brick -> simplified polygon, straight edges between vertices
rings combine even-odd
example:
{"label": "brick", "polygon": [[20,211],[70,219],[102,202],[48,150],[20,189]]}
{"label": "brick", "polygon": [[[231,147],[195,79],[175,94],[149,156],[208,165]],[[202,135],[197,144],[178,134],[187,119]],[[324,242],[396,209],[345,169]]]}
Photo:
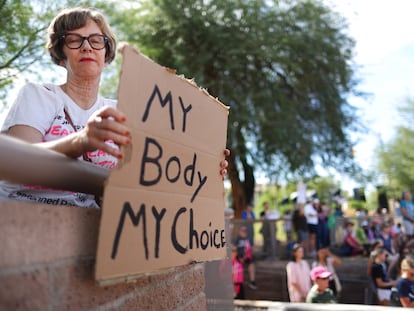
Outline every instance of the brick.
{"label": "brick", "polygon": [[124,283],[116,285],[106,286],[102,287],[97,284],[94,279],[94,260],[79,260],[55,267],[53,271],[53,307],[59,306],[59,310],[78,310],[76,311],[88,310],[107,303],[120,297],[140,290],[149,284],[148,277],[144,276],[140,277],[133,283]]}
{"label": "brick", "polygon": [[140,275],[133,282],[101,287],[94,281],[94,265],[99,226],[100,210],[32,204],[19,202],[0,202],[0,248],[2,252],[0,259],[0,310],[102,310],[205,310],[204,279],[204,264],[192,264]]}
{"label": "brick", "polygon": [[60,259],[81,256],[95,256],[99,224],[100,210],[94,209],[87,209],[74,207],[54,206],[9,201],[0,203],[0,243],[0,248],[2,251],[2,256],[0,256],[0,268],[7,268],[38,263],[49,262]]}
{"label": "brick", "polygon": [[[182,310],[185,311],[202,311],[207,310],[206,302],[206,298],[204,294],[205,293],[200,293],[199,295],[194,297]],[[232,308],[230,309],[225,309],[228,310],[232,310]]]}
{"label": "brick", "polygon": [[[204,284],[204,280],[203,273],[204,269],[202,265],[187,265],[175,268],[173,273],[168,272],[169,278],[158,279],[158,282],[154,282],[154,278],[149,286],[135,295],[131,295],[124,299],[121,305],[110,310],[121,310],[125,311],[134,310],[155,310],[163,311],[180,309],[186,306],[190,302],[189,306],[195,303],[198,307],[193,310],[205,310],[205,297],[203,292]],[[191,302],[200,295],[203,296],[195,302]],[[200,309],[200,305],[204,307]]]}
{"label": "brick", "polygon": [[190,269],[190,266],[184,265],[186,266],[180,266],[159,271],[146,273],[145,275],[147,275],[151,283],[155,283],[166,280],[181,273]]}
{"label": "brick", "polygon": [[163,282],[157,283],[152,285],[151,289],[143,291],[134,296],[128,297],[124,302],[119,310],[127,311],[132,310],[158,310],[156,311],[174,310],[178,306],[182,304],[180,286],[181,285],[178,281],[171,278],[167,282]]}
{"label": "brick", "polygon": [[204,271],[204,267],[200,264],[194,266],[191,270],[180,276],[183,278],[182,282],[183,286],[182,291],[182,296],[184,300],[190,299],[196,296],[200,293],[203,293],[205,284]]}
{"label": "brick", "polygon": [[23,272],[6,275],[0,277],[0,310],[8,310],[19,311],[28,310],[32,311],[41,310],[48,310],[48,273],[44,268],[43,270],[36,270],[29,272]]}

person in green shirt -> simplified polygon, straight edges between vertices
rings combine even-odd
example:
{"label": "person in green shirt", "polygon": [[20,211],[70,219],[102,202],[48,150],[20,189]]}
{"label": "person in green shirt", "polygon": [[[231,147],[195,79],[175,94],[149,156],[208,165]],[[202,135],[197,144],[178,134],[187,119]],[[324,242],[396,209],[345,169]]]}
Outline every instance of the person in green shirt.
{"label": "person in green shirt", "polygon": [[332,275],[332,273],[325,268],[320,266],[317,266],[311,270],[310,276],[314,284],[307,295],[306,300],[307,303],[337,303],[336,299],[332,291],[329,287],[329,280]]}
{"label": "person in green shirt", "polygon": [[361,224],[355,231],[355,237],[358,242],[363,245],[364,249],[364,255],[368,256],[369,255],[371,250],[371,246],[375,240],[375,239],[372,232],[371,233],[368,224],[368,223],[365,219]]}

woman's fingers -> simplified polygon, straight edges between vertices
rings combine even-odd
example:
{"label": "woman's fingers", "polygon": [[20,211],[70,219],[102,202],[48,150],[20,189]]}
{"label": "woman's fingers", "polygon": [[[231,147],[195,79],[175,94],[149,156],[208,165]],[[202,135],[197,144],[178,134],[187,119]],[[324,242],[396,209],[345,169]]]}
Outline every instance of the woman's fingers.
{"label": "woman's fingers", "polygon": [[126,120],[126,116],[124,113],[117,109],[113,107],[109,106],[106,106],[101,109],[97,111],[94,115],[96,117],[100,117],[103,119],[111,118],[118,122],[124,123]]}
{"label": "woman's fingers", "polygon": [[129,128],[125,125],[126,117],[123,113],[116,109],[108,106],[97,111],[90,117],[84,130],[83,131],[83,140],[86,151],[92,151],[98,149],[118,158],[122,158],[123,156],[120,150],[108,144],[107,142],[112,142],[118,145],[126,145],[131,143]]}
{"label": "woman's fingers", "polygon": [[122,123],[118,122],[111,118],[103,118],[98,116],[94,119],[93,123],[99,134],[101,139],[108,140],[112,140],[120,144],[126,144],[126,142],[129,138],[130,132],[128,127]]}
{"label": "woman's fingers", "polygon": [[[221,174],[223,181],[226,174],[227,175],[228,160],[224,160],[220,162],[220,176]],[[224,151],[225,158],[226,156],[227,158],[230,154],[230,150],[226,148]]]}

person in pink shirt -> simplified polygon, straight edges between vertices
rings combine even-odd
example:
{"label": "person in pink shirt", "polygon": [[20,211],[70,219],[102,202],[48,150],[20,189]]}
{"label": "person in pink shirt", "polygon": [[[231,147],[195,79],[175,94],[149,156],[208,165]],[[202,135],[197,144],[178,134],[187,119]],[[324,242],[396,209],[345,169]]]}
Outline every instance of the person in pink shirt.
{"label": "person in pink shirt", "polygon": [[234,244],[237,250],[237,255],[240,261],[243,265],[247,267],[249,277],[249,281],[248,286],[252,289],[257,289],[257,285],[255,279],[255,266],[254,257],[252,251],[252,247],[250,243],[248,235],[246,226],[242,225],[239,229],[239,233],[234,242]]}
{"label": "person in pink shirt", "polygon": [[344,236],[340,251],[341,256],[352,256],[363,253],[364,249],[363,245],[359,242],[358,241],[355,236],[354,225],[351,221],[347,221],[345,225]]}
{"label": "person in pink shirt", "polygon": [[295,244],[293,247],[291,261],[287,264],[286,268],[287,272],[287,281],[289,296],[291,302],[305,302],[306,297],[311,287],[310,271],[310,267],[307,261],[303,259],[304,254],[304,250],[300,244]]}
{"label": "person in pink shirt", "polygon": [[245,298],[244,289],[244,267],[242,261],[239,257],[237,251],[237,247],[233,246],[232,253],[232,277],[234,288],[234,299],[243,299]]}

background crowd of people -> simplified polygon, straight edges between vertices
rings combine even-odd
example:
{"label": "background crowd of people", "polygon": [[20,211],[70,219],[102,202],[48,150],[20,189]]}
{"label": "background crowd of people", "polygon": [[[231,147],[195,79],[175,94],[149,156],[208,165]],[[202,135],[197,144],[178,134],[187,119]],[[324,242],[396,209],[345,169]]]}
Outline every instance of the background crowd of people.
{"label": "background crowd of people", "polygon": [[[377,304],[410,307],[414,307],[414,205],[410,192],[404,192],[399,205],[392,215],[388,213],[368,215],[366,211],[360,209],[351,217],[345,217],[340,209],[330,209],[328,205],[316,199],[311,199],[305,204],[296,204],[294,210],[281,213],[270,210],[268,201],[263,204],[263,210],[260,215],[261,225],[260,232],[263,237],[263,253],[268,254],[272,239],[276,239],[278,226],[286,232],[286,251],[290,256],[286,266],[287,284],[290,302],[335,303],[341,298],[342,284],[335,268],[343,264],[343,257],[358,256],[367,260],[367,270],[360,273],[366,273],[367,279],[367,285],[374,294]],[[239,264],[248,268],[249,286],[255,289],[260,286],[255,283],[254,267],[255,261],[253,253],[246,259],[241,255],[234,256]],[[250,224],[241,226],[239,235],[247,231],[248,226],[251,226],[250,232],[254,235],[253,224],[251,220]],[[235,244],[235,254],[243,254],[240,250],[241,243]],[[256,220],[251,206],[249,219]],[[249,251],[253,251],[253,238]],[[277,225],[280,221],[284,225]]]}

